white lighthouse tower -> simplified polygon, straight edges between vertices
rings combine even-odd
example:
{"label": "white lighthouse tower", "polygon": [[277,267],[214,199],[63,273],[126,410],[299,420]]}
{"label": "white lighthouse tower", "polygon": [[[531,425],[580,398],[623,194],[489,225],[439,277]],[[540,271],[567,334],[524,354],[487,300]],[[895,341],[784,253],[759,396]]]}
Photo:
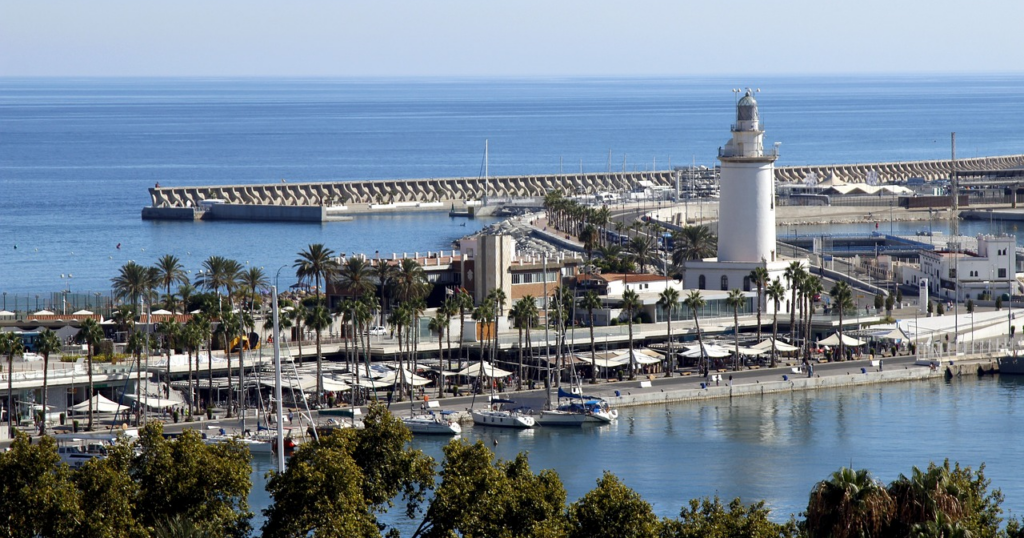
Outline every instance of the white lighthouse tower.
{"label": "white lighthouse tower", "polygon": [[764,132],[760,127],[757,103],[751,90],[747,89],[745,95],[738,101],[736,109],[736,121],[731,127],[732,138],[719,152],[718,158],[721,162],[718,258],[718,262],[776,262],[776,248],[774,163],[778,157],[777,147],[765,152],[763,145]]}
{"label": "white lighthouse tower", "polygon": [[[788,266],[795,261],[806,267],[807,259],[784,259],[778,255],[776,248],[776,226],[774,164],[778,157],[777,145],[765,150],[757,103],[753,91],[748,89],[743,97],[737,102],[735,123],[731,125],[731,140],[723,147],[719,148],[718,157],[721,163],[717,257],[685,262],[684,284],[689,289],[754,292],[757,286],[751,281],[751,273],[756,267],[767,269],[770,279],[782,278]],[[788,298],[779,306],[786,312],[791,308]],[[765,311],[773,311],[773,305],[765,304]]]}

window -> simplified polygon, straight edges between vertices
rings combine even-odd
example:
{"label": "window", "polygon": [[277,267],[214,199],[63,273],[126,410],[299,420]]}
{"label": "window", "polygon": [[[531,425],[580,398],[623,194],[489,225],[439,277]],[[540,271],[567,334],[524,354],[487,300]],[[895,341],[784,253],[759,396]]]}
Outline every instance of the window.
{"label": "window", "polygon": [[998,278],[1006,278],[1007,272],[1008,271],[1004,268],[1000,268],[999,270],[998,268]]}
{"label": "window", "polygon": [[745,276],[743,282],[743,291],[747,292],[751,291],[751,280],[749,276]]}
{"label": "window", "polygon": [[721,290],[727,290],[729,289],[728,284],[728,276],[724,274],[721,278]]}
{"label": "window", "polygon": [[957,277],[957,273],[955,268],[950,268],[949,271],[949,278],[952,279],[956,279]]}
{"label": "window", "polygon": [[706,289],[706,279],[705,275],[700,275],[698,279],[698,289],[702,290]]}

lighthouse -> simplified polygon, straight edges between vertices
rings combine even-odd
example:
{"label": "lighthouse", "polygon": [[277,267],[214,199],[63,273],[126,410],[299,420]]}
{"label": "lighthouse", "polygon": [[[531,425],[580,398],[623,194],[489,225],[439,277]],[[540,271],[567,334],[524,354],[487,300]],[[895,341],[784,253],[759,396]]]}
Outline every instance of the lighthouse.
{"label": "lighthouse", "polygon": [[[776,225],[774,164],[778,157],[778,143],[766,150],[764,146],[764,135],[754,92],[748,89],[736,103],[735,122],[730,125],[731,138],[718,152],[720,166],[720,188],[717,257],[685,262],[683,274],[685,286],[690,289],[728,291],[738,289],[747,293],[756,291],[756,286],[752,281],[752,270],[763,267],[768,272],[770,280],[783,278],[788,266],[795,261],[807,268],[807,258],[783,258],[778,255],[776,244]],[[790,310],[789,301],[785,300],[780,306],[785,312]],[[774,311],[773,305],[763,304],[764,311]]]}
{"label": "lighthouse", "polygon": [[763,145],[764,132],[760,126],[758,106],[751,90],[747,89],[745,95],[737,102],[735,123],[731,127],[732,138],[719,151],[718,158],[721,163],[720,176],[720,195],[718,257],[718,262],[776,262],[775,197],[774,164],[778,156],[777,145],[766,152]]}

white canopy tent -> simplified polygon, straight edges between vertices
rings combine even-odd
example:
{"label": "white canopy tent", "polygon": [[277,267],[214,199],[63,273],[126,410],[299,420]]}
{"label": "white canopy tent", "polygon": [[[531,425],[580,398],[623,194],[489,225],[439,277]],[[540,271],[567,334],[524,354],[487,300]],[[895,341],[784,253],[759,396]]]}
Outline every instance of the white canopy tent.
{"label": "white canopy tent", "polygon": [[[817,342],[819,345],[830,346],[836,346],[840,345],[839,333],[834,333],[834,334],[824,339]],[[866,343],[850,336],[844,335],[842,337],[842,343],[847,346],[858,346],[863,345]]]}
{"label": "white canopy tent", "polygon": [[[83,309],[75,312],[74,311],[72,315],[91,315],[95,314],[91,311]],[[2,312],[0,312],[0,315],[2,315]]]}
{"label": "white canopy tent", "polygon": [[[128,410],[129,406],[120,405],[106,398],[100,394],[96,394],[92,399],[94,412],[99,413],[114,413]],[[89,409],[89,400],[86,400],[70,407],[73,412],[83,412],[87,413]]]}
{"label": "white canopy tent", "polygon": [[[161,398],[151,395],[147,396],[142,394],[141,400],[143,405],[150,410],[161,410],[168,407],[178,407],[186,405],[180,401]],[[125,394],[123,399],[127,402],[135,402],[137,397],[133,394]]]}
{"label": "white canopy tent", "polygon": [[476,377],[485,376],[491,378],[496,378],[507,377],[513,373],[496,367],[485,361],[480,361],[471,364],[457,373],[461,376]]}
{"label": "white canopy tent", "polygon": [[[715,358],[722,358],[730,356],[733,353],[728,349],[715,344],[704,345],[704,356]],[[701,355],[701,347],[699,346],[689,346],[685,352],[681,353],[682,356],[689,358],[699,358]]]}
{"label": "white canopy tent", "polygon": [[[796,351],[800,348],[776,339],[775,346],[776,351],[785,353]],[[751,347],[765,351],[770,351],[772,348],[772,338],[769,337],[761,342]]]}

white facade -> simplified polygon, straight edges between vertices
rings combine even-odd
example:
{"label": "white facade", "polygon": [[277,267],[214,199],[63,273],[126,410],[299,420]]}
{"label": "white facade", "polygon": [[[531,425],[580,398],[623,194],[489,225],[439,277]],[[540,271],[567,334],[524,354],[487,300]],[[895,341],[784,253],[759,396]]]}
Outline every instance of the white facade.
{"label": "white facade", "polygon": [[[756,286],[749,278],[750,273],[757,267],[765,267],[769,275],[769,281],[779,280],[787,290],[786,297],[779,305],[780,312],[789,312],[791,296],[784,274],[789,264],[793,261],[799,261],[806,271],[809,265],[806,259],[796,260],[786,260],[767,263],[727,262],[721,262],[710,259],[693,262],[687,262],[684,277],[684,287],[687,289],[727,291],[733,289],[739,289],[745,292],[751,291],[757,292]],[[774,305],[763,296],[762,311],[769,313],[774,312]]]}
{"label": "white facade", "polygon": [[760,128],[757,104],[748,88],[746,95],[737,104],[736,123],[732,125],[732,138],[725,147],[719,149],[721,193],[718,232],[718,260],[722,262],[775,262],[776,258],[774,163],[778,156],[775,150],[765,153],[763,146],[763,132]]}
{"label": "white facade", "polygon": [[927,281],[927,290],[931,296],[962,301],[969,299],[979,299],[981,295],[987,292],[994,296],[1005,294],[1013,295],[1019,292],[1015,269],[1015,256],[1016,237],[1007,235],[997,236],[978,235],[978,252],[920,251],[920,267],[904,271],[903,278],[904,284],[919,286],[922,281]]}

